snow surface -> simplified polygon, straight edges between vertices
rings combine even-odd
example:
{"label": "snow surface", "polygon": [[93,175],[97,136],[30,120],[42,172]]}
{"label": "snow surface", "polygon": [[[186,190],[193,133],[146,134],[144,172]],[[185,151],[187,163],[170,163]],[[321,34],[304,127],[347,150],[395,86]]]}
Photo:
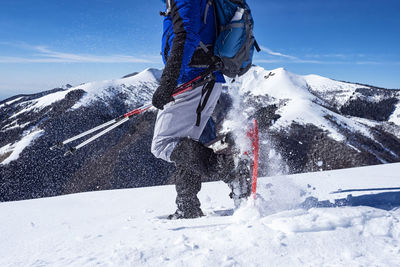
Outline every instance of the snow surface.
{"label": "snow surface", "polygon": [[[310,87],[311,87],[312,91],[320,93],[324,93],[329,95],[329,100],[333,100],[334,97],[336,103],[338,103],[340,107],[347,102],[356,91],[357,88],[360,88],[360,85],[337,81],[317,75],[305,75],[307,76],[302,76]],[[367,86],[363,86],[361,87],[370,88]]]}
{"label": "snow surface", "polygon": [[396,107],[395,111],[394,112],[389,119],[389,122],[393,122],[395,124],[400,126],[400,102],[399,102]]}
{"label": "snow surface", "polygon": [[7,131],[17,128],[23,128],[28,125],[30,124],[30,122],[24,123],[20,125],[16,122],[18,122],[18,119],[4,126],[1,130]]}
{"label": "snow surface", "polygon": [[7,144],[7,145],[0,148],[0,156],[11,152],[11,153],[4,161],[0,162],[0,165],[6,165],[13,161],[18,159],[23,150],[30,145],[38,138],[43,134],[44,134],[44,130],[34,130],[30,131],[24,132],[22,139],[17,142],[13,144]]}
{"label": "snow surface", "polygon": [[229,190],[223,182],[205,183],[199,195],[203,210],[208,215],[200,219],[169,221],[162,218],[174,210],[175,190],[173,186],[166,186],[86,193],[43,199],[16,202],[0,203],[1,222],[0,227],[0,266],[398,266],[400,261],[400,208],[388,211],[364,206],[354,207],[300,209],[299,205],[307,195],[303,193],[315,186],[320,197],[329,198],[332,190],[356,187],[370,188],[385,186],[397,187],[399,183],[400,163],[380,166],[288,176],[261,178],[258,186],[259,196],[256,201],[250,201],[230,216],[220,216],[232,213],[233,204],[228,196]]}
{"label": "snow surface", "polygon": [[52,104],[65,98],[69,91],[61,91],[50,94],[49,94],[40,98],[33,100],[22,102],[17,105],[21,106],[25,107],[24,108],[18,112],[12,115],[10,118],[15,118],[22,114],[32,111],[37,111],[42,109]]}
{"label": "snow surface", "polygon": [[19,97],[15,99],[4,103],[2,104],[0,104],[0,108],[2,108],[6,106],[10,105],[22,99],[24,97]]}
{"label": "snow surface", "polygon": [[4,106],[10,105],[22,99],[24,97],[19,97],[15,99],[7,102],[1,105],[0,104],[0,108]]}

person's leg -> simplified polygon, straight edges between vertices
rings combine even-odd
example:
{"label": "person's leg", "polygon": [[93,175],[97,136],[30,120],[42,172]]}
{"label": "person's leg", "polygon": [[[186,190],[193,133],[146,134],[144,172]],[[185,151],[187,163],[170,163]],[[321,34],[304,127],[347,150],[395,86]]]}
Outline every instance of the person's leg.
{"label": "person's leg", "polygon": [[152,153],[157,157],[176,164],[176,170],[174,177],[177,193],[176,203],[178,208],[175,214],[171,215],[169,219],[190,218],[201,217],[203,214],[200,208],[200,202],[197,195],[201,188],[201,179],[208,167],[208,161],[213,153],[211,149],[205,147],[198,141],[213,111],[221,93],[222,85],[216,84],[201,115],[200,125],[196,126],[197,115],[196,110],[202,97],[201,92],[201,88],[197,88],[191,91],[176,97],[175,102],[167,105],[158,114],[154,132],[152,147]]}
{"label": "person's leg", "polygon": [[170,158],[176,165],[176,171],[174,174],[174,178],[177,194],[176,200],[177,210],[174,214],[170,216],[170,219],[189,218],[194,218],[202,216],[203,214],[200,208],[200,202],[197,195],[201,188],[202,174],[207,168],[206,162],[213,150],[208,149],[192,139],[188,138],[182,138],[176,146],[171,154]]}
{"label": "person's leg", "polygon": [[171,161],[175,162],[177,169],[174,175],[177,193],[177,197],[176,201],[178,208],[177,212],[170,218],[192,218],[202,216],[200,205],[197,195],[201,188],[201,180],[205,177],[214,177],[214,180],[226,180],[229,184],[233,178],[229,177],[236,177],[236,171],[234,161],[232,155],[215,153],[212,149],[205,146],[199,142],[189,138],[182,138],[174,149],[170,157]]}

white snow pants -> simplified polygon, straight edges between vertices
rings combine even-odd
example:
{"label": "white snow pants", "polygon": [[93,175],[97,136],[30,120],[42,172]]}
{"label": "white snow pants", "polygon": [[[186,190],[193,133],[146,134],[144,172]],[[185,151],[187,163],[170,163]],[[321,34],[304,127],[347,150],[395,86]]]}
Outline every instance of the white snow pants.
{"label": "white snow pants", "polygon": [[153,138],[152,142],[151,151],[155,156],[171,163],[170,156],[181,137],[189,137],[195,140],[199,139],[206,125],[214,110],[222,91],[222,83],[216,83],[204,109],[201,113],[201,118],[200,125],[196,126],[197,115],[196,110],[201,99],[203,102],[202,91],[203,86],[194,89],[177,96],[174,102],[171,102],[164,106],[164,110],[159,110],[158,113],[155,125]]}

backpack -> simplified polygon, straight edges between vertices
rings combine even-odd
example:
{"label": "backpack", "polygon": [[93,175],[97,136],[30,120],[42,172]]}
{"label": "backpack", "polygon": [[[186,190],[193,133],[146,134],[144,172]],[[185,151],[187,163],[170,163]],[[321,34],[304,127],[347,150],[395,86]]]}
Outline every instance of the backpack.
{"label": "backpack", "polygon": [[[219,28],[214,46],[214,55],[218,58],[221,63],[220,70],[223,74],[231,78],[245,74],[249,70],[252,65],[252,61],[254,50],[255,48],[259,53],[261,50],[254,37],[253,34],[254,21],[249,7],[245,0],[209,0],[207,6],[214,5],[215,15]],[[206,14],[208,9],[206,8]]]}

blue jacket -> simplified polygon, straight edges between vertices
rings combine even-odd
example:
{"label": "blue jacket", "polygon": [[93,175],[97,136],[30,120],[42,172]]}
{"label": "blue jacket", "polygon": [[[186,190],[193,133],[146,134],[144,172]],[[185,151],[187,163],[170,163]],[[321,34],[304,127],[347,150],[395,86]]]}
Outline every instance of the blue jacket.
{"label": "blue jacket", "polygon": [[[170,88],[191,80],[201,74],[211,62],[211,58],[199,47],[200,41],[206,45],[212,51],[216,37],[217,29],[215,15],[213,6],[207,5],[208,0],[166,0],[170,2],[171,6],[167,5],[167,14],[164,20],[163,26],[162,49],[161,53],[165,64],[166,65],[161,80],[161,84]],[[217,82],[225,82],[223,76],[217,72]]]}

